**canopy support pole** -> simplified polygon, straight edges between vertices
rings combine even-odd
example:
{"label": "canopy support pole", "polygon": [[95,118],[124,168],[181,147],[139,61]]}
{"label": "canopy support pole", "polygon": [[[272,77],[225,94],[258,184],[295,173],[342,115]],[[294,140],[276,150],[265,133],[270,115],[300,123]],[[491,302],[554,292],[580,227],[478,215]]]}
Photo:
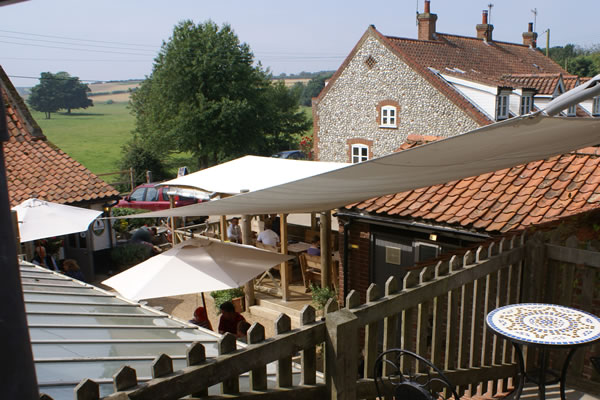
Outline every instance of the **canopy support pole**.
{"label": "canopy support pole", "polygon": [[331,281],[331,266],[332,262],[331,249],[331,210],[320,213],[320,232],[321,254],[321,287],[326,288],[330,287]]}
{"label": "canopy support pole", "polygon": [[220,237],[222,241],[227,241],[228,237],[227,236],[227,220],[225,215],[221,215],[223,216],[220,216]]}
{"label": "canopy support pole", "polygon": [[[252,245],[251,224],[252,215],[242,215],[241,219],[242,223],[241,225],[242,235],[242,243],[246,245]],[[255,299],[254,286],[255,282],[254,278],[245,284],[244,288],[245,300],[247,310],[255,304]]]}
{"label": "canopy support pole", "polygon": [[[289,264],[287,261],[280,264],[280,276],[282,291],[282,301],[289,301]],[[280,217],[281,251],[282,254],[287,254],[288,250],[288,244],[287,221],[287,214],[280,214],[279,217]]]}
{"label": "canopy support pole", "polygon": [[[172,239],[172,244],[173,246],[177,244],[177,236],[175,231],[176,225],[175,217],[171,217],[169,218],[171,231]],[[172,210],[175,206],[175,201],[174,196],[169,196],[170,206]]]}

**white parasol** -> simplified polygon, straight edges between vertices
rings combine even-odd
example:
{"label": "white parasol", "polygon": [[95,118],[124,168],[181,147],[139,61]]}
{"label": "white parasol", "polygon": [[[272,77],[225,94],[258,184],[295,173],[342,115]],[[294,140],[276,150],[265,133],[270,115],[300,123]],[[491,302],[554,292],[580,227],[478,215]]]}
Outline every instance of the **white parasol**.
{"label": "white parasol", "polygon": [[122,295],[129,299],[136,300],[163,297],[233,288],[239,287],[253,278],[276,265],[289,260],[294,257],[287,255],[267,251],[248,246],[221,242],[217,240],[205,238],[188,240],[181,243],[170,249],[102,282],[118,291]]}
{"label": "white parasol", "polygon": [[86,231],[91,223],[103,212],[49,202],[35,198],[32,198],[12,208],[16,211],[19,225],[20,242],[24,242],[51,237]]}

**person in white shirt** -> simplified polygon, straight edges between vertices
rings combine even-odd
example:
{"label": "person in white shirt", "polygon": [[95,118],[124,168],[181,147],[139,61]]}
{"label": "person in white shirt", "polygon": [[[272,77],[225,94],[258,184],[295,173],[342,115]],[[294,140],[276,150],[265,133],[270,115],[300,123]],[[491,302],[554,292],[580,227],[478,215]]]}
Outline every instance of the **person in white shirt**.
{"label": "person in white shirt", "polygon": [[265,230],[259,233],[258,238],[257,236],[257,241],[262,243],[266,245],[277,246],[277,245],[280,241],[279,237],[274,231],[270,229],[272,227],[269,225],[265,225]]}
{"label": "person in white shirt", "polygon": [[241,229],[239,225],[239,218],[235,217],[231,220],[230,224],[227,229],[227,233],[228,239],[232,242],[238,243],[242,243],[242,233]]}

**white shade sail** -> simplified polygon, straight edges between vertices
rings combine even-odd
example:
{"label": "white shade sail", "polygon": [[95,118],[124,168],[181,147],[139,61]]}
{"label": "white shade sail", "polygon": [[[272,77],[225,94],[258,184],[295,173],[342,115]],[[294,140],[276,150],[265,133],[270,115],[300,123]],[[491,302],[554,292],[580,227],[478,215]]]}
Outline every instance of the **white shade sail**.
{"label": "white shade sail", "polygon": [[[328,210],[370,198],[448,182],[502,169],[564,153],[600,143],[600,118],[577,118],[549,117],[537,114],[512,119],[490,125],[456,136],[422,145],[403,151],[295,181],[264,189],[223,199],[168,210],[139,214],[134,217],[161,217],[170,216],[293,213]],[[221,180],[228,180],[229,176],[221,176]]]}
{"label": "white shade sail", "polygon": [[12,208],[16,211],[19,224],[19,230],[21,242],[33,241],[34,240],[80,232],[88,230],[89,225],[103,212],[94,210],[48,202],[40,199],[32,198]]}
{"label": "white shade sail", "polygon": [[239,287],[253,278],[276,265],[294,258],[291,256],[267,251],[248,246],[221,242],[217,240],[201,238],[188,240],[177,245],[164,253],[155,256],[129,269],[102,282],[104,284],[112,287],[125,297],[134,300],[162,297],[226,289]]}
{"label": "white shade sail", "polygon": [[211,192],[230,194],[239,194],[242,190],[255,191],[308,177],[344,167],[348,165],[344,163],[316,162],[255,156],[246,156],[162,183],[161,185],[170,186],[189,187]]}

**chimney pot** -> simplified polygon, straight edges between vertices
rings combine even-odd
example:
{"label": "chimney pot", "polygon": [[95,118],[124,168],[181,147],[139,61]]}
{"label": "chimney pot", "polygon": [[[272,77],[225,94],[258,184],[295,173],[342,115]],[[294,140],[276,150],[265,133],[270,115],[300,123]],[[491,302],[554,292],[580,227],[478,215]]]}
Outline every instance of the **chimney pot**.
{"label": "chimney pot", "polygon": [[482,39],[487,42],[492,42],[492,37],[493,25],[488,24],[488,11],[483,9],[482,14],[482,24],[476,25],[477,38]]}
{"label": "chimney pot", "polygon": [[425,0],[424,5],[424,12],[417,15],[418,27],[418,40],[435,40],[436,36],[436,25],[437,15],[430,12],[430,0]]}
{"label": "chimney pot", "polygon": [[533,32],[533,23],[530,22],[528,25],[528,30],[527,32],[523,32],[522,36],[523,38],[523,44],[531,47],[534,48],[538,45],[537,44],[536,42],[538,34],[535,32]]}

